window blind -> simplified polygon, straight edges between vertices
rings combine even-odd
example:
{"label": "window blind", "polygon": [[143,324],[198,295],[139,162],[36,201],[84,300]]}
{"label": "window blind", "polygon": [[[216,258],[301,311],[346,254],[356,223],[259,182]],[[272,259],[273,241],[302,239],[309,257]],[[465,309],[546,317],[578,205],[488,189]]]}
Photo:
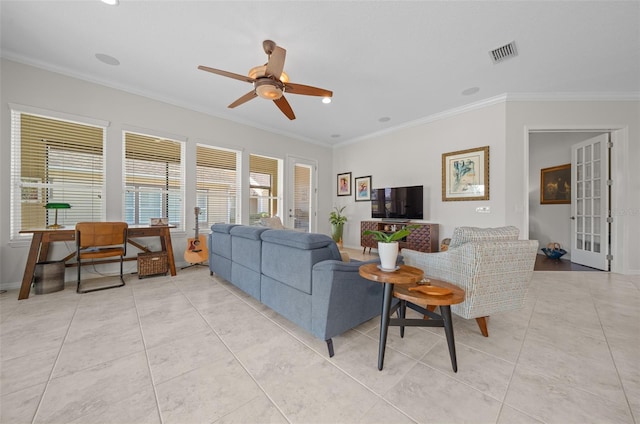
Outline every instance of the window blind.
{"label": "window blind", "polygon": [[170,224],[174,225],[178,228],[183,228],[184,171],[182,166],[183,148],[182,142],[131,132],[124,132],[124,167],[125,173],[124,186],[124,219],[129,225],[149,224],[151,218],[168,218]]}
{"label": "window blind", "polygon": [[262,216],[273,216],[279,214],[278,206],[279,202],[278,189],[278,178],[279,168],[281,160],[255,155],[250,155],[250,224],[257,223]]}
{"label": "window blind", "polygon": [[198,145],[196,155],[196,171],[197,205],[200,209],[199,222],[201,228],[208,229],[213,223],[239,223],[238,215],[239,207],[238,172],[240,156],[240,152],[202,145]]}
{"label": "window blind", "polygon": [[11,239],[19,238],[19,231],[37,228],[43,228],[54,223],[55,211],[44,207],[48,203],[69,203],[72,208],[58,210],[57,223],[66,226],[74,226],[77,221],[101,221],[104,216],[104,170],[103,151],[105,127],[91,125],[11,110],[11,147],[12,151],[11,174]]}
{"label": "window blind", "polygon": [[294,228],[305,231],[309,231],[309,220],[311,191],[311,168],[308,166],[300,165],[296,164],[294,170],[294,214],[295,218]]}

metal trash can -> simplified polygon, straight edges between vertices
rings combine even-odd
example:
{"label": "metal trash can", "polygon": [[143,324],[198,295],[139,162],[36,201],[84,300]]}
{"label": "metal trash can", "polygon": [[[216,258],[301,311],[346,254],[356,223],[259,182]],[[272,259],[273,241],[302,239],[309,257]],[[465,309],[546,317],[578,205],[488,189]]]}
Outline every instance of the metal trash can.
{"label": "metal trash can", "polygon": [[60,291],[64,289],[65,265],[64,261],[49,261],[45,262],[40,262],[36,264],[34,275],[35,294],[40,295]]}

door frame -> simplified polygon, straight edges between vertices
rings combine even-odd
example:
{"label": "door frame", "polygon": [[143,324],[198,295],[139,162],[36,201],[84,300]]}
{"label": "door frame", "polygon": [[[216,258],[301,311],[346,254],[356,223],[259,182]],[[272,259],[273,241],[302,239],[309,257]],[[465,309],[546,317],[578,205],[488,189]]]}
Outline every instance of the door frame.
{"label": "door frame", "polygon": [[313,233],[317,231],[318,185],[318,164],[317,160],[293,155],[286,155],[286,173],[287,177],[286,194],[286,208],[283,213],[287,223],[284,225],[293,228],[294,224],[289,212],[294,206],[294,172],[296,163],[311,167],[311,184],[309,224],[309,232]]}
{"label": "door frame", "polygon": [[[541,125],[524,125],[524,182],[523,193],[529,193],[529,177],[530,159],[529,155],[530,141],[530,133],[543,132],[608,132],[613,146],[610,156],[610,175],[614,183],[610,189],[611,199],[609,206],[612,212],[613,220],[610,231],[610,252],[613,258],[611,262],[611,272],[623,274],[630,272],[629,259],[625,254],[626,248],[629,244],[629,235],[626,229],[627,225],[624,213],[616,213],[616,211],[623,211],[625,204],[623,190],[623,185],[628,168],[628,159],[625,154],[628,150],[628,127],[614,124],[608,125],[601,124],[597,125]],[[529,209],[529,198],[528,194],[524,198],[524,209],[522,226],[525,230],[526,238],[529,239],[529,226],[530,222]]]}

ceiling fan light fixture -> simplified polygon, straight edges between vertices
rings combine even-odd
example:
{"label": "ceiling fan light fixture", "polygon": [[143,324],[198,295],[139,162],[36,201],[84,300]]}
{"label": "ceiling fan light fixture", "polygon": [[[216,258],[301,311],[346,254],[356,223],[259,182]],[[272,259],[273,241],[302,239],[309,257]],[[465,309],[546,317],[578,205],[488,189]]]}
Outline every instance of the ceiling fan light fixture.
{"label": "ceiling fan light fixture", "polygon": [[261,84],[256,84],[255,90],[257,95],[262,98],[270,100],[276,100],[282,97],[283,93],[282,89],[280,87],[273,85],[268,82]]}
{"label": "ceiling fan light fixture", "polygon": [[[266,72],[266,65],[261,65],[263,66],[257,66],[253,68],[249,71],[248,75],[250,78],[257,79],[265,76]],[[283,71],[280,77],[280,81],[284,83],[285,83],[289,82],[289,78],[287,73]]]}

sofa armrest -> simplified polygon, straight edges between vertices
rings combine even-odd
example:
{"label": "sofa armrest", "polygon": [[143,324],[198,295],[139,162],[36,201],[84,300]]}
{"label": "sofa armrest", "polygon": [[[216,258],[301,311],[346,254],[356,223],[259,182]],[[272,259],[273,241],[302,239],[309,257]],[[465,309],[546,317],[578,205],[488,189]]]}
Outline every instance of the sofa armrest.
{"label": "sofa armrest", "polygon": [[381,310],[383,285],[366,279],[359,275],[359,267],[364,264],[371,263],[379,263],[378,259],[359,263],[355,261],[347,263],[336,260],[327,260],[314,264],[312,272],[312,332],[315,336],[326,340],[342,333],[380,314]]}
{"label": "sofa armrest", "polygon": [[348,262],[346,262],[335,260],[327,260],[316,263],[313,267],[313,271],[327,271],[332,272],[336,271],[345,272],[353,272],[358,273],[360,266],[371,263],[379,263],[379,260],[375,259],[370,260],[366,261],[358,261],[353,259]]}

